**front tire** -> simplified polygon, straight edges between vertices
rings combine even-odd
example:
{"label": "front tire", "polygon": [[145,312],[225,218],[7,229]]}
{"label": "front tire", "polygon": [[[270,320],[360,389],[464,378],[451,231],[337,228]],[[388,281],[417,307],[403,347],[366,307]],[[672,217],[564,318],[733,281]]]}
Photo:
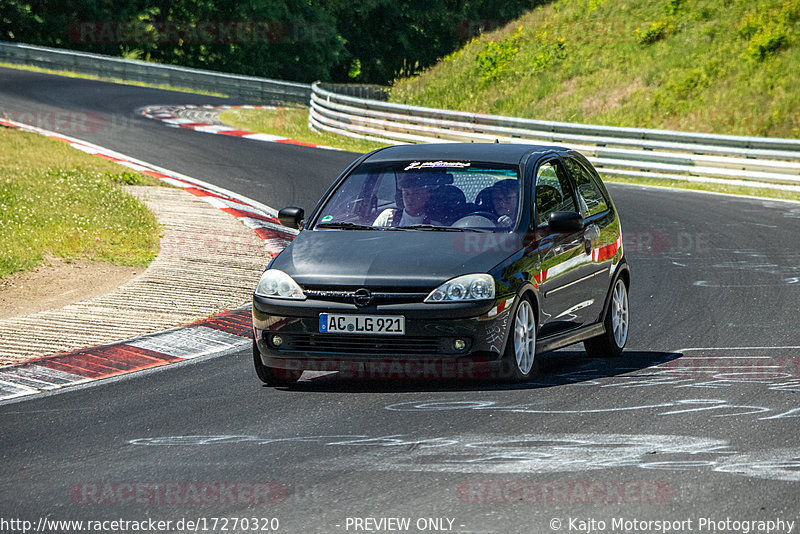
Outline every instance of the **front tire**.
{"label": "front tire", "polygon": [[297,382],[302,374],[303,370],[294,370],[275,368],[264,365],[261,359],[259,350],[255,339],[253,342],[253,351],[254,365],[258,378],[265,384],[272,387],[281,386],[289,386]]}
{"label": "front tire", "polygon": [[520,297],[520,301],[514,314],[512,329],[509,335],[503,358],[503,373],[505,378],[513,382],[519,382],[527,380],[536,374],[538,367],[538,361],[536,357],[536,347],[537,323],[535,313],[530,301],[527,297]]}
{"label": "front tire", "polygon": [[624,280],[620,277],[615,282],[605,315],[604,322],[606,333],[583,342],[587,354],[591,357],[616,357],[620,356],[627,341],[630,320],[628,296],[628,289]]}

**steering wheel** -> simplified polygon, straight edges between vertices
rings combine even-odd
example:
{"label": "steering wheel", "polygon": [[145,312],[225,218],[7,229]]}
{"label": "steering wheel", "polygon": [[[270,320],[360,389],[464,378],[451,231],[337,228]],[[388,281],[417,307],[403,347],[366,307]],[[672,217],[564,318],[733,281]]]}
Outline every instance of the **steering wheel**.
{"label": "steering wheel", "polygon": [[484,228],[488,227],[493,229],[495,226],[495,215],[489,212],[474,212],[455,221],[451,226],[458,228],[466,228],[471,227]]}
{"label": "steering wheel", "polygon": [[492,212],[488,211],[476,211],[471,213],[467,216],[477,216],[489,219],[489,220],[494,221],[497,219],[497,215]]}

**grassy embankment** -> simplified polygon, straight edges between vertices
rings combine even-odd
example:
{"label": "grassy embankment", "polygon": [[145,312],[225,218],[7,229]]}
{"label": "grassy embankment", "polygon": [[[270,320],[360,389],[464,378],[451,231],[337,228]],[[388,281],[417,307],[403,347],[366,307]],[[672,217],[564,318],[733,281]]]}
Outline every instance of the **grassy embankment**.
{"label": "grassy embankment", "polygon": [[41,264],[48,255],[69,259],[83,258],[123,265],[147,266],[159,252],[160,228],[155,217],[141,202],[122,190],[121,185],[156,185],[158,181],[145,175],[121,170],[117,164],[77,151],[64,143],[36,134],[0,127],[0,278],[30,270]]}
{"label": "grassy embankment", "polygon": [[655,0],[651,2],[629,2],[625,0],[562,0],[533,10],[502,29],[475,39],[419,76],[396,82],[391,99],[399,103],[550,120],[619,126],[776,137],[800,137],[800,19],[800,0]]}
{"label": "grassy embankment", "polygon": [[[473,40],[421,75],[396,82],[391,94],[394,102],[407,104],[556,121],[740,135],[800,138],[800,17],[800,0],[729,0],[661,0],[631,3],[624,0],[562,0],[533,10],[504,28]],[[742,187],[639,178],[628,178],[606,175],[607,180],[784,198],[800,199],[800,194]]]}

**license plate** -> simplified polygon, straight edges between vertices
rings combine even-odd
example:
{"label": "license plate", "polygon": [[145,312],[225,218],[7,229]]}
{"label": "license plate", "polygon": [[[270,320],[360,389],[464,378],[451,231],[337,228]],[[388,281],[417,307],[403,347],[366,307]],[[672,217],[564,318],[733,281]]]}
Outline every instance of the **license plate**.
{"label": "license plate", "polygon": [[405,334],[405,322],[403,316],[346,315],[322,313],[320,317],[319,333],[362,334],[401,335]]}

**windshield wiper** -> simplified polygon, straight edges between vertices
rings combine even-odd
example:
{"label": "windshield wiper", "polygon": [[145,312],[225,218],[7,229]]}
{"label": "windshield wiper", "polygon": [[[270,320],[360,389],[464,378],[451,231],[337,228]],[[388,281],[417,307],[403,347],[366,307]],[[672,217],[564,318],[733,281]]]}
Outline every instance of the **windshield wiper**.
{"label": "windshield wiper", "polygon": [[464,230],[463,228],[449,227],[443,226],[439,226],[427,224],[416,224],[413,225],[394,227],[396,229],[411,229],[429,231],[439,231],[460,232]]}
{"label": "windshield wiper", "polygon": [[381,229],[378,227],[348,222],[328,222],[324,223],[320,223],[316,225],[316,228],[346,229],[369,230],[376,230]]}

